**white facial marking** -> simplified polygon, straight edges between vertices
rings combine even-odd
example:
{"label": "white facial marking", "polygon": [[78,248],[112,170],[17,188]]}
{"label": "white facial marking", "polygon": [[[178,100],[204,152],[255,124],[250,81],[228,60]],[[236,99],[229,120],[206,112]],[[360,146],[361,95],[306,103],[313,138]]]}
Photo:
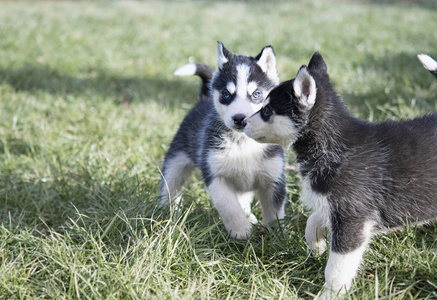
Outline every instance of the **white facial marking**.
{"label": "white facial marking", "polygon": [[267,97],[263,103],[263,107],[267,106],[270,102],[270,97]]}
{"label": "white facial marking", "polygon": [[213,90],[213,96],[215,107],[219,115],[223,118],[226,111],[226,106],[222,104],[219,102],[220,96],[220,91],[216,90]]}
{"label": "white facial marking", "polygon": [[261,118],[260,113],[257,113],[246,119],[246,125],[243,131],[250,137],[261,143],[273,143],[278,144],[286,148],[290,146],[294,142],[298,135],[298,131],[295,127],[293,123],[288,117],[274,114],[270,118],[268,122],[266,122]]}
{"label": "white facial marking", "polygon": [[[232,101],[227,104],[220,103],[220,97],[221,91],[213,90],[213,94],[214,104],[217,111],[223,120],[226,126],[238,132],[242,132],[243,128],[240,123],[234,121],[236,115],[247,117],[252,115],[262,107],[262,103],[261,101],[263,98],[262,94],[269,91],[261,91],[260,103],[256,103],[259,101],[253,101],[251,96],[259,87],[255,81],[248,82],[250,74],[250,67],[246,64],[241,64],[236,66],[236,82],[227,82],[226,88],[233,96]],[[217,74],[218,70],[214,73]]]}
{"label": "white facial marking", "polygon": [[248,65],[244,64],[236,66],[237,72],[237,88],[236,92],[238,97],[245,98],[246,98],[247,94],[248,87],[249,67]]}
{"label": "white facial marking", "polygon": [[229,82],[227,85],[226,89],[227,87],[227,89],[230,94],[234,94],[236,89],[235,84],[233,82]]}
{"label": "white facial marking", "polygon": [[252,95],[257,89],[258,85],[254,82],[250,82],[247,87],[247,91],[249,95]]}
{"label": "white facial marking", "polygon": [[237,115],[243,115],[246,117],[252,115],[261,108],[262,103],[255,103],[248,97],[248,93],[250,94],[254,92],[258,87],[255,82],[247,82],[250,74],[250,70],[249,66],[245,64],[241,64],[236,67],[237,75],[236,85],[234,82],[228,82],[226,88],[234,97],[230,104],[221,104],[219,100],[220,98],[220,92],[215,90],[213,92],[215,106],[218,113],[219,113],[227,127],[231,128],[238,132],[242,132],[243,130],[242,126],[235,123],[233,117]]}

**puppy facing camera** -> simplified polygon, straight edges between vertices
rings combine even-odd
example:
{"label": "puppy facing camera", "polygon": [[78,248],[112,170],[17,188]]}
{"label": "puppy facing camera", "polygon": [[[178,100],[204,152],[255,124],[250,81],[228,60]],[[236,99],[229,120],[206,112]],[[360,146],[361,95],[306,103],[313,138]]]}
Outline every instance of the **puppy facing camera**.
{"label": "puppy facing camera", "polygon": [[175,75],[199,75],[203,81],[198,102],[185,118],[175,136],[165,157],[161,187],[161,205],[165,205],[179,197],[184,183],[196,167],[200,170],[212,201],[231,237],[241,240],[247,239],[252,230],[252,224],[258,222],[251,210],[251,203],[256,196],[261,205],[264,224],[273,224],[284,217],[284,208],[286,197],[284,168],[285,162],[283,149],[279,145],[259,143],[244,134],[244,119],[260,109],[267,95],[279,82],[276,67],[276,60],[272,47],[267,46],[255,57],[236,55],[227,50],[222,43],[218,41],[217,50],[217,67],[214,73],[209,66],[198,64],[191,64],[176,70]]}

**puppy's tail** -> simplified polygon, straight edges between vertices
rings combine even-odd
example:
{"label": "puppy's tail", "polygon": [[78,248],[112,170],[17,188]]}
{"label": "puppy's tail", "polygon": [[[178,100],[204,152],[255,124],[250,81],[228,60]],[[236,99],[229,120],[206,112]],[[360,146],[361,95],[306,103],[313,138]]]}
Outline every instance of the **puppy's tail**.
{"label": "puppy's tail", "polygon": [[213,73],[213,69],[205,64],[196,64],[188,64],[178,69],[174,73],[174,75],[181,76],[188,76],[195,75],[199,76],[202,80],[202,85],[200,95],[200,100],[208,99],[210,96],[211,87],[210,86]]}
{"label": "puppy's tail", "polygon": [[428,70],[436,77],[437,77],[437,62],[429,56],[425,54],[419,54],[418,57],[419,59],[422,63],[424,67]]}

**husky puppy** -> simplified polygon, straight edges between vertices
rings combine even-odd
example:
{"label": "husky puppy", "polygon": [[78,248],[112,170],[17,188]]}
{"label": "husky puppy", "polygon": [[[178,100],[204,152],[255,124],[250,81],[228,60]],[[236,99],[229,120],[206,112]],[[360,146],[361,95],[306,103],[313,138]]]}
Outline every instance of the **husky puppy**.
{"label": "husky puppy", "polygon": [[[296,155],[302,182],[302,201],[313,211],[307,222],[305,234],[309,247],[317,254],[323,253],[326,247],[325,238],[329,233],[331,238],[329,258],[325,271],[325,288],[321,298],[326,299],[338,294],[344,294],[350,287],[359,267],[364,252],[372,236],[377,233],[399,228],[406,224],[422,223],[437,219],[437,114],[430,114],[417,119],[399,122],[371,123],[353,118],[331,84],[325,62],[317,51],[306,66],[302,66],[294,79],[282,83],[271,91],[261,110],[243,121],[246,135],[260,142],[280,144],[285,147],[291,145]],[[432,71],[437,71],[437,65],[433,65]]]}
{"label": "husky puppy", "polygon": [[284,173],[285,162],[283,149],[279,145],[269,144],[260,144],[244,135],[242,121],[260,109],[269,91],[279,83],[276,67],[276,59],[272,47],[266,46],[257,57],[238,56],[227,50],[222,43],[218,42],[218,58],[217,69],[213,72],[208,66],[192,64],[187,65],[176,71],[175,75],[199,75],[203,80],[200,98],[195,107],[188,113],[175,136],[165,157],[161,187],[161,206],[177,198],[185,181],[195,167],[199,168],[213,203],[220,215],[227,230],[234,239],[246,239],[251,232],[252,224],[257,222],[256,217],[251,212],[251,203],[256,193],[261,204],[264,223],[273,225],[279,219],[283,219],[286,195]]}

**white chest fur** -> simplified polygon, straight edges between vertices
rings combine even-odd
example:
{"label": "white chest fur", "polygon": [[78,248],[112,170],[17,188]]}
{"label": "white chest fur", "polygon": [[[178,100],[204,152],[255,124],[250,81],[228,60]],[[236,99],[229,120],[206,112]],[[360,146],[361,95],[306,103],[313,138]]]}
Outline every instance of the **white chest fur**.
{"label": "white chest fur", "polygon": [[269,158],[264,158],[264,151],[268,144],[261,144],[254,141],[241,134],[240,138],[236,142],[235,140],[225,139],[222,145],[221,149],[216,149],[210,150],[208,157],[208,161],[211,172],[216,176],[221,176],[227,178],[234,186],[238,190],[243,192],[253,190],[256,185],[261,183],[270,184],[279,178],[283,169],[283,159],[277,156]]}

